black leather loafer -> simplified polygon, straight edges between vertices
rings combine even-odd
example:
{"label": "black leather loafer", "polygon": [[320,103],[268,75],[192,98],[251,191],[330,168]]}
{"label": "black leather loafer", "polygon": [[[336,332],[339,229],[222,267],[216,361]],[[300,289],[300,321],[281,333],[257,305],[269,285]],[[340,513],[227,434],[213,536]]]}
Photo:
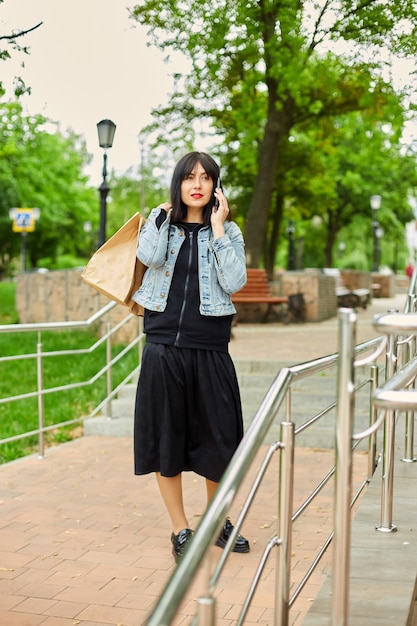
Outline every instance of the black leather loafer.
{"label": "black leather loafer", "polygon": [[187,545],[193,534],[192,530],[187,528],[180,530],[176,536],[173,532],[171,536],[171,541],[173,545],[172,549],[172,553],[176,561],[183,555]]}
{"label": "black leather loafer", "polygon": [[[216,542],[216,545],[222,548],[224,548],[232,532],[234,527],[228,518],[227,518],[225,523],[222,529]],[[249,541],[245,538],[239,534],[236,539],[235,544],[232,551],[240,553],[246,553],[250,551]]]}

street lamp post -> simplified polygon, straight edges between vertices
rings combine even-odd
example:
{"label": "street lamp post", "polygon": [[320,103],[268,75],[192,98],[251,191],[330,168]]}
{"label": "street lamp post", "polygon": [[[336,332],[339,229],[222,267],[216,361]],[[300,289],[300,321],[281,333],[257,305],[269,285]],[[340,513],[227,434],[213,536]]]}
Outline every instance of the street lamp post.
{"label": "street lamp post", "polygon": [[288,255],[287,270],[291,271],[296,269],[295,252],[295,246],[294,237],[295,229],[293,220],[289,220],[288,225],[286,231],[288,238]]}
{"label": "street lamp post", "polygon": [[381,195],[372,195],[370,199],[370,203],[373,214],[373,220],[372,224],[373,230],[373,241],[372,264],[372,272],[378,272],[379,268],[380,252],[379,248],[380,228],[378,218],[378,211],[381,206]]}
{"label": "street lamp post", "polygon": [[110,189],[107,182],[107,149],[112,148],[116,127],[116,126],[110,119],[105,119],[97,123],[97,128],[100,147],[104,149],[102,174],[103,178],[102,182],[99,188],[100,196],[100,215],[99,246],[103,245],[106,239],[106,223],[107,201],[107,196]]}

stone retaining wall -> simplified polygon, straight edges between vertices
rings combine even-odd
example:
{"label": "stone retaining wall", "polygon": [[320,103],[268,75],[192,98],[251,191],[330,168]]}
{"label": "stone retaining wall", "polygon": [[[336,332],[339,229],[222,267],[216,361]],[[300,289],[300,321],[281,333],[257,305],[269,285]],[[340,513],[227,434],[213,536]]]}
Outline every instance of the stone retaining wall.
{"label": "stone retaining wall", "polygon": [[[67,321],[79,321],[86,320],[110,302],[109,298],[94,290],[81,279],[82,268],[50,271],[44,273],[30,272],[19,274],[17,278],[16,306],[20,323],[58,322]],[[137,335],[138,322],[136,318],[127,323],[118,333],[116,339],[122,342],[129,340]],[[119,323],[129,312],[127,308],[117,304],[108,314],[108,318],[112,325]]]}
{"label": "stone retaining wall", "polygon": [[333,277],[325,275],[319,270],[305,270],[303,271],[289,271],[280,273],[275,276],[271,288],[271,292],[281,295],[289,296],[293,294],[302,293],[305,301],[305,321],[312,322],[317,322],[337,316],[337,299],[335,293],[335,285]]}

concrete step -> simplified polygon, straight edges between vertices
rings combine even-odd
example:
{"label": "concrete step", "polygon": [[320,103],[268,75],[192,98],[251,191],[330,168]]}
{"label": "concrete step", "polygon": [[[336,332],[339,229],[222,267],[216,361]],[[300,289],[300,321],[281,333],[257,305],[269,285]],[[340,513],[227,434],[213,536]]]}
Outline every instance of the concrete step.
{"label": "concrete step", "polygon": [[[235,364],[240,388],[244,426],[246,431],[283,364],[278,361],[268,361],[238,360]],[[336,373],[334,368],[318,375],[294,381],[291,392],[291,414],[296,427],[302,425],[320,411],[334,402],[336,387]],[[133,433],[133,420],[136,390],[136,383],[130,383],[123,387],[111,405],[111,417],[104,414],[84,421],[84,434],[95,434],[129,436]],[[312,428],[302,432],[297,437],[297,446],[330,447],[334,445],[335,421],[336,417],[334,408]],[[366,429],[368,423],[369,397],[357,395],[356,406],[355,431]],[[278,440],[280,435],[280,422],[285,419],[285,403],[282,404],[268,434],[266,443],[271,443]]]}
{"label": "concrete step", "polygon": [[92,435],[130,437],[133,435],[133,417],[125,417],[111,418],[104,416],[98,416],[84,421],[84,435]]}
{"label": "concrete step", "polygon": [[124,385],[118,394],[118,399],[127,398],[135,398],[136,393],[137,383],[129,383],[125,385]]}
{"label": "concrete step", "polygon": [[135,403],[135,395],[133,394],[130,396],[120,397],[112,401],[111,406],[112,418],[129,417],[133,419]]}
{"label": "concrete step", "polygon": [[235,359],[234,363],[237,374],[253,373],[254,374],[259,373],[263,373],[267,374],[276,373],[283,367],[287,366],[286,362],[275,360],[263,360],[241,359]]}

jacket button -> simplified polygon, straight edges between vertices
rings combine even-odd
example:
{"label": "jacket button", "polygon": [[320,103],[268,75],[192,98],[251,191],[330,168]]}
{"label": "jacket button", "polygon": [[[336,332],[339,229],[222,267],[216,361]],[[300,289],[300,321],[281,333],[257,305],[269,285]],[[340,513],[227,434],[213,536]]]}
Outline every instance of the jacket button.
{"label": "jacket button", "polygon": [[156,307],[156,310],[160,310],[160,306],[158,304]]}
{"label": "jacket button", "polygon": [[171,249],[170,254],[175,254],[175,250],[173,249]]}
{"label": "jacket button", "polygon": [[163,292],[161,292],[160,297],[163,298],[165,297],[165,293]]}
{"label": "jacket button", "polygon": [[170,274],[169,270],[168,272],[167,270],[165,273],[165,276],[169,276]]}

